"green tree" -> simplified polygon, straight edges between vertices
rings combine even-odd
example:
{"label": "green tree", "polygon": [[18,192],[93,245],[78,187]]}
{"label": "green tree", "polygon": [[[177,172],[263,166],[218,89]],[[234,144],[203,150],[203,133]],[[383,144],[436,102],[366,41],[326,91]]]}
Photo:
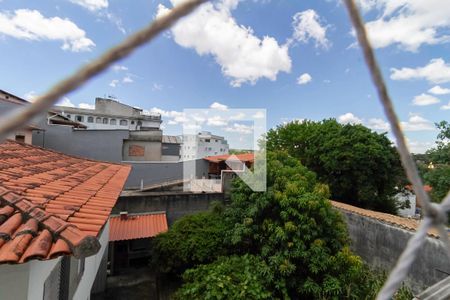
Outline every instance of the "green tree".
{"label": "green tree", "polygon": [[436,147],[427,151],[427,155],[428,155],[430,160],[435,164],[450,164],[450,124],[446,121],[442,121],[439,123],[435,123],[436,128],[440,130],[439,134],[437,136]]}
{"label": "green tree", "polygon": [[404,175],[399,158],[395,148],[385,134],[378,134],[361,125],[342,125],[332,118],[318,122],[310,121],[292,122],[270,130],[267,135],[267,150],[284,150],[301,161],[301,163],[318,175],[319,180],[329,185],[332,199],[361,207],[392,213],[396,212],[396,203],[393,197],[397,192],[396,187]]}
{"label": "green tree", "polygon": [[301,165],[299,161],[285,153],[267,153],[267,192],[254,192],[239,179],[235,181],[230,207],[224,212],[228,227],[234,226],[229,232],[228,241],[236,252],[249,253],[261,258],[269,266],[271,282],[270,288],[274,297],[284,298],[325,299],[359,299],[361,295],[363,265],[359,257],[352,254],[347,247],[348,239],[345,225],[339,213],[332,208],[328,200],[329,192],[327,185],[317,183],[315,174]]}
{"label": "green tree", "polygon": [[168,232],[156,236],[153,242],[152,253],[152,260],[151,264],[159,271],[163,273],[169,273],[179,275],[187,269],[197,265],[212,262],[218,257],[226,253],[226,249],[223,242],[223,236],[226,231],[220,212],[215,211],[211,212],[204,212],[183,217],[174,223]]}
{"label": "green tree", "polygon": [[272,294],[267,288],[270,283],[270,277],[266,276],[270,274],[269,268],[260,258],[250,255],[238,256],[223,257],[212,263],[207,265],[201,265],[195,268],[187,270],[183,275],[184,285],[178,290],[175,298],[184,299],[272,299]]}
{"label": "green tree", "polygon": [[424,176],[425,183],[432,187],[431,194],[432,201],[437,202],[441,202],[450,190],[450,165],[440,165],[432,169],[427,172]]}

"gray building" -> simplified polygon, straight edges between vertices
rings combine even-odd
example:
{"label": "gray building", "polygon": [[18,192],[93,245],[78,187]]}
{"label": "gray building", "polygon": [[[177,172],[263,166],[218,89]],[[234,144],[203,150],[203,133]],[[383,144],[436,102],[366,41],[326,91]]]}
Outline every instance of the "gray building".
{"label": "gray building", "polygon": [[[183,175],[183,165],[180,161],[180,152],[181,138],[174,136],[164,136],[160,129],[161,119],[152,117],[148,123],[144,122],[148,116],[141,115],[141,110],[112,100],[97,98],[96,103],[100,109],[88,110],[90,114],[81,114],[82,110],[77,108],[55,107],[39,116],[30,122],[26,139],[31,138],[31,144],[72,155],[106,161],[130,163],[133,167],[127,187],[139,188],[141,182],[145,185],[173,180],[181,179]],[[14,95],[0,90],[0,120],[4,114],[24,105],[29,105],[29,102]],[[108,118],[108,129],[102,128],[94,128],[89,121],[89,116]],[[110,124],[113,118],[117,120],[127,120],[129,125],[136,125],[137,127],[121,128]],[[22,131],[8,137],[12,139],[22,138]],[[82,122],[78,122],[77,116],[83,116]]]}

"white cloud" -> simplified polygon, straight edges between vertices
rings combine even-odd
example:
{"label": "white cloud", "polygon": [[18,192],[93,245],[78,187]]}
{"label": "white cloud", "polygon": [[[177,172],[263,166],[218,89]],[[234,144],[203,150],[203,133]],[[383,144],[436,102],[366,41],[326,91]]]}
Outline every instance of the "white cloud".
{"label": "white cloud", "polygon": [[112,66],[112,69],[116,72],[125,71],[129,70],[127,69],[129,68],[123,65],[120,65],[116,64]]}
{"label": "white cloud", "polygon": [[377,10],[375,19],[366,23],[366,28],[372,45],[376,48],[381,48],[393,45],[397,45],[406,50],[411,51],[415,51],[422,45],[426,44],[431,45],[448,42],[450,37],[446,34],[450,28],[450,6],[444,4],[443,0],[400,0],[396,1],[388,0],[359,0],[360,7],[365,11]]}
{"label": "white cloud", "polygon": [[74,107],[76,106],[71,102],[71,100],[69,98],[65,97],[64,97],[55,104],[57,106]]}
{"label": "white cloud", "polygon": [[404,122],[406,121],[400,123],[401,126],[404,131],[426,131],[435,130],[435,126],[434,125],[431,121],[424,118],[417,114],[410,114],[410,116],[407,122]]}
{"label": "white cloud", "polygon": [[212,116],[214,117],[209,117],[207,121],[207,125],[212,126],[224,126],[228,124],[228,121],[220,116]]}
{"label": "white cloud", "polygon": [[217,102],[215,102],[211,104],[210,107],[212,109],[223,110],[223,111],[228,109],[228,106],[225,105]]}
{"label": "white cloud", "polygon": [[293,18],[293,21],[292,25],[294,29],[294,32],[293,36],[294,40],[304,43],[308,43],[311,39],[315,41],[315,47],[321,47],[327,49],[332,45],[326,36],[328,26],[322,25],[321,24],[319,16],[314,10],[310,9],[305,11],[296,13]]}
{"label": "white cloud", "polygon": [[126,34],[127,32],[124,26],[121,18],[112,13],[108,12],[104,11],[106,12],[100,12],[98,15],[105,18],[116,26],[116,27],[122,34]]}
{"label": "white cloud", "polygon": [[390,78],[394,80],[404,80],[421,79],[425,79],[432,83],[441,83],[450,82],[450,64],[445,63],[445,61],[441,58],[436,58],[431,60],[425,67],[409,68],[404,68],[400,69],[392,68]]}
{"label": "white cloud", "polygon": [[38,10],[18,9],[12,14],[8,12],[0,12],[0,34],[10,36],[18,39],[35,41],[44,40],[56,40],[64,42],[61,49],[76,52],[85,51],[89,51],[96,45],[93,41],[86,37],[85,31],[81,29],[74,23],[67,18],[63,19],[59,17],[46,18]]}
{"label": "white cloud", "polygon": [[247,116],[244,113],[240,112],[241,113],[237,113],[236,115],[229,116],[231,117],[228,119],[233,120],[241,120],[245,118]]}
{"label": "white cloud", "polygon": [[[194,48],[199,55],[212,55],[221,68],[223,74],[231,79],[232,87],[238,87],[245,83],[255,84],[259,79],[264,78],[274,81],[279,72],[291,72],[291,60],[288,53],[288,45],[280,45],[273,37],[265,36],[261,38],[256,36],[251,28],[238,25],[231,12],[238,4],[239,0],[222,0],[215,4],[206,3],[194,12],[176,23],[171,30],[175,42],[184,48]],[[169,9],[160,4],[158,8],[157,17],[167,13]],[[170,0],[174,6],[180,0]]]}
{"label": "white cloud", "polygon": [[109,87],[110,86],[114,88],[117,87],[118,83],[119,85],[119,80],[115,79],[114,79],[109,83]]}
{"label": "white cloud", "polygon": [[80,108],[85,109],[93,109],[91,110],[95,109],[95,105],[86,103],[81,103],[77,106]]}
{"label": "white cloud", "polygon": [[132,76],[126,75],[122,80],[123,83],[131,83],[135,81],[130,77]]}
{"label": "white cloud", "polygon": [[38,96],[35,91],[32,90],[32,91],[27,92],[23,97],[27,100],[31,102],[33,102],[36,98]]}
{"label": "white cloud", "polygon": [[450,89],[446,88],[443,88],[438,85],[431,88],[428,91],[428,92],[436,95],[443,95],[448,94],[450,93]]}
{"label": "white cloud", "polygon": [[412,102],[413,105],[420,106],[425,106],[435,104],[440,102],[441,101],[437,98],[433,96],[423,93],[421,95],[415,96]]}
{"label": "white cloud", "polygon": [[426,142],[412,141],[408,139],[406,139],[407,144],[410,151],[412,153],[418,154],[419,153],[424,153],[435,145],[433,142]]}
{"label": "white cloud", "polygon": [[372,118],[367,122],[366,126],[371,129],[373,130],[380,131],[388,131],[390,130],[390,126],[389,123],[382,119],[378,118]]}
{"label": "white cloud", "polygon": [[312,79],[312,78],[309,73],[305,73],[301,75],[297,78],[297,82],[299,85],[303,85],[309,83]]}
{"label": "white cloud", "polygon": [[152,85],[152,91],[161,91],[163,89],[163,85],[162,84],[154,83]]}
{"label": "white cloud", "polygon": [[450,110],[450,100],[449,103],[440,107],[441,110]]}
{"label": "white cloud", "polygon": [[347,113],[338,117],[338,122],[344,124],[361,124],[362,122],[362,120],[361,119],[357,117],[353,114],[349,112],[350,113]]}
{"label": "white cloud", "polygon": [[109,7],[108,6],[108,0],[68,0],[73,3],[81,6],[91,11],[95,11]]}
{"label": "white cloud", "polygon": [[262,111],[258,111],[251,117],[254,119],[261,119],[265,118],[265,113]]}
{"label": "white cloud", "polygon": [[367,12],[371,10],[371,9],[375,7],[377,0],[355,0],[356,3],[360,8],[363,12]]}
{"label": "white cloud", "polygon": [[253,132],[253,126],[249,126],[244,124],[236,123],[232,124],[234,125],[225,128],[224,130],[227,132],[234,132],[242,134],[252,134]]}

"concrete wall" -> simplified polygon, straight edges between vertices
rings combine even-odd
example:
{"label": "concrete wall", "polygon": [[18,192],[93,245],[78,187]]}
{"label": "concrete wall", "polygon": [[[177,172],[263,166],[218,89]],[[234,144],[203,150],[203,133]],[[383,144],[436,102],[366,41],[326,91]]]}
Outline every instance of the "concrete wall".
{"label": "concrete wall", "polygon": [[[13,265],[0,265],[0,299],[5,300],[27,299],[28,294],[29,276],[29,264]],[[40,299],[42,300],[43,293],[40,293]],[[45,282],[45,277],[42,282],[42,289],[44,280]]]}
{"label": "concrete wall", "polygon": [[104,255],[107,250],[109,241],[109,220],[103,230],[99,238],[98,237],[101,247],[98,253],[85,259],[85,268],[83,276],[73,297],[74,300],[83,300],[90,299],[91,289],[93,285],[96,278],[98,271],[103,272],[99,269]]}
{"label": "concrete wall", "polygon": [[[27,300],[42,300],[44,293],[44,284],[50,274],[61,259],[60,257],[52,260],[43,261],[39,261],[35,260],[29,262],[29,271],[30,269],[29,275],[28,296]],[[4,299],[1,296],[0,299]],[[23,299],[18,297],[17,299]]]}
{"label": "concrete wall", "polygon": [[40,127],[45,129],[45,132],[37,132],[33,133],[33,144],[39,146],[62,152],[67,154],[105,161],[122,162],[122,150],[123,140],[129,138],[129,130],[123,130],[106,131],[98,130],[72,130],[72,126],[52,125],[48,125],[44,123],[39,124]]}
{"label": "concrete wall", "polygon": [[[414,233],[379,221],[374,219],[345,211],[342,211],[347,223],[352,249],[368,263],[372,266],[389,271],[393,268],[398,258],[405,248],[408,241]],[[426,241],[420,250],[417,258],[414,262],[407,279],[407,284],[416,292],[423,290],[423,288],[433,285],[446,277],[450,274],[450,263],[443,242],[435,238],[427,237]]]}
{"label": "concrete wall", "polygon": [[[161,143],[159,142],[140,141],[136,140],[125,140],[123,143],[123,161],[161,161]],[[143,151],[137,155],[129,147],[140,147]]]}
{"label": "concrete wall", "polygon": [[208,175],[208,162],[202,159],[196,160],[181,162],[124,162],[131,165],[132,165],[132,170],[125,185],[125,189],[136,189],[140,188],[142,179],[144,186],[171,181],[183,179],[183,171],[185,167],[194,169],[195,165],[195,174],[190,174],[195,178],[201,178]]}
{"label": "concrete wall", "polygon": [[163,143],[162,146],[162,155],[175,156],[179,156],[180,154],[180,144],[170,143]]}
{"label": "concrete wall", "polygon": [[221,193],[198,193],[198,194],[178,192],[148,192],[138,196],[120,197],[116,205],[113,209],[112,214],[118,214],[122,211],[127,211],[130,213],[135,213],[165,211],[167,216],[168,224],[171,225],[175,221],[183,216],[208,210],[212,201],[224,201],[224,195]]}

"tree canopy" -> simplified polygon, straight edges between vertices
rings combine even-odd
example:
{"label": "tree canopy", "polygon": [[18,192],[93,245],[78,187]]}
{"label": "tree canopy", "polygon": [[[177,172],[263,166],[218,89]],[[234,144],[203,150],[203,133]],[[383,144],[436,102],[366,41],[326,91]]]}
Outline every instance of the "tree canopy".
{"label": "tree canopy", "polygon": [[393,197],[397,192],[396,187],[404,175],[398,155],[395,148],[385,134],[379,134],[361,125],[341,124],[332,118],[318,122],[310,121],[292,122],[270,130],[267,135],[267,150],[284,150],[294,157],[300,160],[303,165],[317,174],[320,181],[329,185],[331,192],[331,197],[335,200],[366,208],[392,213],[396,213],[396,204]]}
{"label": "tree canopy", "polygon": [[270,291],[267,287],[270,283],[270,278],[267,277],[270,271],[267,265],[258,257],[251,255],[237,256],[223,257],[212,263],[207,265],[202,265],[186,271],[183,275],[184,285],[178,290],[175,298],[182,299],[247,299],[251,300],[255,299],[272,299],[272,295]]}
{"label": "tree canopy", "polygon": [[[346,298],[347,292],[354,282],[357,283],[362,262],[358,257],[351,254],[347,247],[348,240],[345,225],[338,212],[333,209],[328,199],[329,191],[327,186],[316,181],[316,175],[308,170],[296,159],[283,152],[267,154],[267,189],[266,193],[254,192],[241,180],[236,180],[229,209],[225,211],[225,220],[232,228],[229,232],[229,243],[241,252],[254,254],[262,258],[270,268],[271,272],[273,294],[282,298],[295,298],[299,295],[308,298],[322,298],[338,296],[342,299]],[[357,291],[356,287],[352,291]]]}
{"label": "tree canopy", "polygon": [[176,299],[364,299],[376,291],[373,279],[360,258],[352,253],[349,248],[346,227],[341,215],[330,205],[328,186],[317,181],[316,175],[301,164],[298,159],[292,157],[285,152],[267,152],[267,192],[254,192],[238,177],[233,182],[233,188],[229,205],[219,210],[186,217],[176,222],[169,232],[158,236],[155,241],[155,260],[160,266],[160,270],[181,274],[185,270],[182,276],[183,284],[176,294]]}
{"label": "tree canopy", "polygon": [[432,162],[435,168],[421,168],[425,183],[430,185],[432,188],[431,197],[434,202],[441,202],[450,190],[450,124],[446,121],[442,121],[435,124],[440,131],[437,136],[436,147],[427,151],[428,160]]}
{"label": "tree canopy", "polygon": [[186,216],[175,222],[168,232],[160,234],[153,240],[152,263],[158,271],[163,273],[180,274],[187,269],[199,264],[211,262],[221,255],[226,253],[223,242],[223,235],[226,230],[219,212],[214,211],[210,212],[204,212]]}

